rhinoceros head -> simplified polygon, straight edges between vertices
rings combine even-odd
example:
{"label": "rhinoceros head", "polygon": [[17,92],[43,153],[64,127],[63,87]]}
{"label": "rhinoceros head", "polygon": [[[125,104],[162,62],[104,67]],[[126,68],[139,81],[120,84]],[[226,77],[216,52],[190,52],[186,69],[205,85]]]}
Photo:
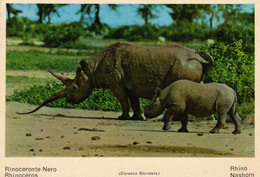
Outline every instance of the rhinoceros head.
{"label": "rhinoceros head", "polygon": [[68,102],[71,104],[77,104],[81,102],[88,97],[91,93],[93,89],[92,86],[92,84],[88,76],[82,70],[80,65],[77,69],[76,75],[74,79],[71,79],[60,76],[50,71],[49,71],[52,75],[60,80],[66,87],[65,89],[55,94],[51,97],[49,98],[40,105],[35,109],[32,111],[24,113],[17,113],[20,114],[29,114],[34,112],[40,109],[40,108],[53,101],[60,98],[66,98],[67,102]]}
{"label": "rhinoceros head", "polygon": [[158,116],[162,113],[164,108],[161,101],[161,89],[159,88],[157,88],[155,92],[155,94],[153,98],[151,103],[148,105],[144,107],[144,113],[145,117],[149,118],[153,118]]}
{"label": "rhinoceros head", "polygon": [[65,97],[68,103],[69,102],[71,104],[77,104],[83,101],[91,94],[93,89],[92,84],[89,77],[82,71],[81,67],[80,65],[77,69],[76,77],[67,85],[65,83],[66,87],[65,92],[66,92]]}

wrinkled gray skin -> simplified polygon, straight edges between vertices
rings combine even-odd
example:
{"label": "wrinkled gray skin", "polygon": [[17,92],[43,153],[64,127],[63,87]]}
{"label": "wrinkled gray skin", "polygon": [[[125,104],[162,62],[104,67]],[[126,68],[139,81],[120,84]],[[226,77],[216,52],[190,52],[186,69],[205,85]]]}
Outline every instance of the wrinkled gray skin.
{"label": "wrinkled gray skin", "polygon": [[[56,77],[62,81],[66,85],[66,89],[63,90],[47,100],[37,108],[29,113],[34,112],[49,102],[62,97],[65,97],[68,102],[72,104],[76,104],[81,102],[87,98],[92,92],[94,88],[106,88],[110,89],[119,101],[122,107],[122,114],[118,119],[130,119],[129,112],[131,104],[134,114],[132,119],[139,120],[143,120],[140,109],[139,98],[140,97],[151,99],[153,97],[155,89],[158,87],[163,89],[164,88],[173,82],[180,79],[186,79],[198,82],[202,82],[206,68],[214,62],[212,57],[207,54],[211,60],[210,64],[206,61],[194,50],[180,45],[150,46],[146,46],[134,45],[127,43],[118,42],[110,45],[98,54],[87,60],[82,60],[79,67],[77,69],[77,74],[74,79],[64,78],[51,72]],[[129,106],[128,98],[131,101]]]}
{"label": "wrinkled gray skin", "polygon": [[241,133],[240,122],[241,119],[236,109],[237,107],[237,97],[235,91],[231,88],[224,84],[214,83],[205,84],[192,82],[187,80],[180,80],[175,82],[161,91],[161,89],[157,88],[156,92],[151,104],[144,107],[144,112],[145,116],[151,118],[156,117],[163,113],[164,109],[167,109],[164,116],[164,123],[163,130],[170,130],[169,120],[173,118],[177,118],[181,120],[182,126],[178,131],[181,132],[188,132],[187,125],[187,115],[189,114],[198,117],[203,117],[208,116],[217,112],[218,114],[218,120],[216,126],[209,133],[219,133],[219,129],[223,127],[226,121],[226,115],[228,114],[232,119],[234,123],[235,127],[233,134],[237,134]]}

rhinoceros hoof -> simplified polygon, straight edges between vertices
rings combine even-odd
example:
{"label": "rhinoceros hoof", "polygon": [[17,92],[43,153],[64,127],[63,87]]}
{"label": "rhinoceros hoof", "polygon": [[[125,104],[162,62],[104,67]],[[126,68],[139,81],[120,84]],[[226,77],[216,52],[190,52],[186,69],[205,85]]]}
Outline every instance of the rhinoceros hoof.
{"label": "rhinoceros hoof", "polygon": [[188,129],[182,129],[182,128],[177,131],[179,132],[189,132]]}
{"label": "rhinoceros hoof", "polygon": [[241,130],[235,130],[232,132],[235,136],[237,134],[241,134]]}
{"label": "rhinoceros hoof", "polygon": [[213,129],[208,132],[210,133],[219,133],[219,129]]}
{"label": "rhinoceros hoof", "polygon": [[146,120],[140,115],[133,115],[131,118],[131,120]]}
{"label": "rhinoceros hoof", "polygon": [[171,129],[171,126],[169,125],[167,126],[163,126],[163,130],[167,130]]}
{"label": "rhinoceros hoof", "polygon": [[133,120],[129,117],[131,116],[124,116],[122,115],[117,118],[120,120]]}

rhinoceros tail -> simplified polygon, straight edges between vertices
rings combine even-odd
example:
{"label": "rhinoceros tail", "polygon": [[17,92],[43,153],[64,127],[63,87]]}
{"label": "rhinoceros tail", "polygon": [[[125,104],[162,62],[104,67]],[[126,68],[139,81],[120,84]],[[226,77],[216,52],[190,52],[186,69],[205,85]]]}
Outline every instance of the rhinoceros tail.
{"label": "rhinoceros tail", "polygon": [[235,96],[233,105],[234,113],[235,115],[237,112],[237,95],[235,91],[233,91],[234,96],[234,98]]}

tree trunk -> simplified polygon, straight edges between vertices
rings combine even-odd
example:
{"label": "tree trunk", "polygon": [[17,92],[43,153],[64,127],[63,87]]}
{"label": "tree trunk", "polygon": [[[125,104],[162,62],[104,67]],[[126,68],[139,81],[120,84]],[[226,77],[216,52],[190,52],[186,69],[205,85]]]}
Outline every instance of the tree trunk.
{"label": "tree trunk", "polygon": [[7,14],[8,20],[7,18],[7,23],[10,24],[11,18],[11,5],[9,4],[6,5],[7,10]]}

